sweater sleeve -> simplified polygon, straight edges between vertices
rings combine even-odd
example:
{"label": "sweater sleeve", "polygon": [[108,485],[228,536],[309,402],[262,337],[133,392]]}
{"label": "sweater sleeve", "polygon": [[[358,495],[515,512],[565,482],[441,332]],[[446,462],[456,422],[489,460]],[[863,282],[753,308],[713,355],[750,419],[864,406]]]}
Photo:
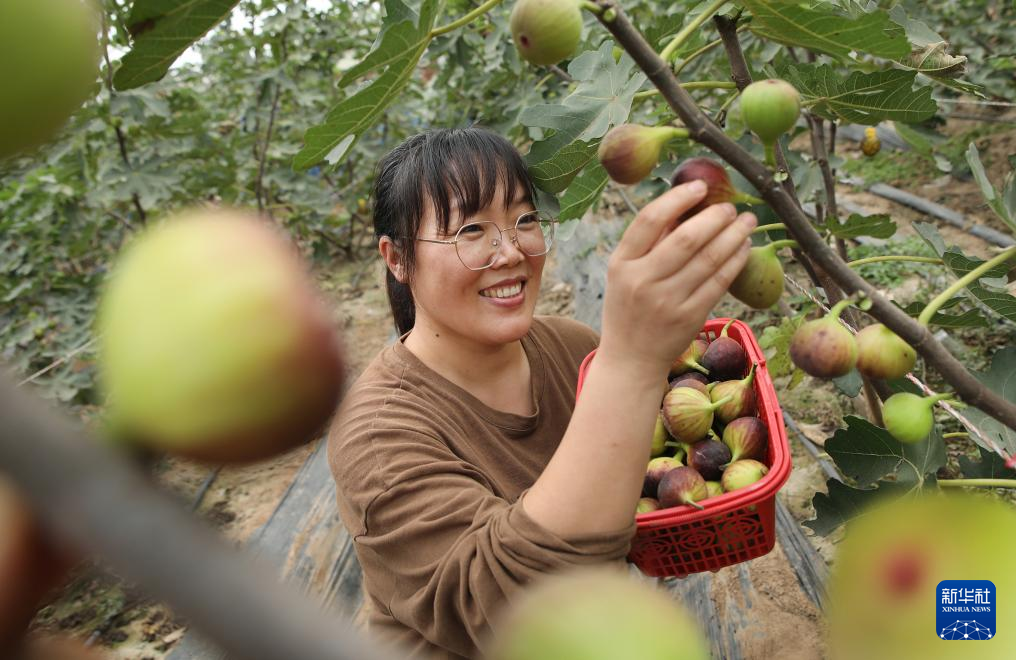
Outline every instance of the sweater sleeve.
{"label": "sweater sleeve", "polygon": [[635,529],[634,519],[628,527],[614,532],[563,539],[540,525],[527,514],[521,505],[527,488],[514,503],[496,496],[484,476],[437,440],[423,436],[410,447],[400,441],[397,468],[388,485],[371,500],[364,514],[365,532],[355,540],[394,584],[388,608],[393,619],[420,632],[429,642],[463,656],[474,657],[481,646],[499,609],[514,598],[530,579],[560,567],[620,560],[627,554]]}

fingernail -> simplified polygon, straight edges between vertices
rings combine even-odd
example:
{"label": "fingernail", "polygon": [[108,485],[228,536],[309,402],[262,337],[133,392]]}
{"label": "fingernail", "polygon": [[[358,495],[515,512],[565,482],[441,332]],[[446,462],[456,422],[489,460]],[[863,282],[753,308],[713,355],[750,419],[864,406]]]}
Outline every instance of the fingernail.
{"label": "fingernail", "polygon": [[753,214],[749,213],[745,213],[740,216],[740,220],[746,227],[750,228],[754,228],[757,224],[757,219]]}
{"label": "fingernail", "polygon": [[696,194],[706,192],[707,186],[705,182],[699,179],[696,179],[689,184],[689,191]]}
{"label": "fingernail", "polygon": [[742,246],[742,250],[747,250],[751,248],[752,246],[752,240],[748,237],[743,244]]}
{"label": "fingernail", "polygon": [[727,203],[722,204],[724,214],[729,218],[732,219],[738,214],[736,208],[733,204]]}

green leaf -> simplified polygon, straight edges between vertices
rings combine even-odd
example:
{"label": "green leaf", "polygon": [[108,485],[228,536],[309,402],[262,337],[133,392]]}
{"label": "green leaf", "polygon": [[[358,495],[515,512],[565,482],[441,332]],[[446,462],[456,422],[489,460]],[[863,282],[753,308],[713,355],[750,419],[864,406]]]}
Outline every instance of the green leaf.
{"label": "green leaf", "polygon": [[597,159],[597,151],[600,140],[598,139],[589,142],[575,141],[566,146],[550,158],[532,166],[529,169],[531,176],[538,187],[548,192],[557,193],[566,189],[580,172],[591,162]]}
{"label": "green leaf", "polygon": [[920,122],[934,115],[938,106],[931,96],[931,87],[925,86],[913,89],[916,72],[896,69],[866,73],[854,71],[844,78],[843,72],[827,65],[788,64],[780,74],[798,89],[805,103],[809,103],[812,112],[829,120],[871,125],[887,120],[909,123]]}
{"label": "green leaf", "polygon": [[[943,313],[943,310],[965,301],[966,297],[955,297],[946,302],[933,316],[928,325],[950,328],[989,327],[989,322],[978,309],[971,309],[958,314],[951,315]],[[928,302],[915,301],[902,308],[911,317],[917,318],[926,306]]]}
{"label": "green leaf", "polygon": [[[974,372],[975,377],[989,389],[1011,403],[1016,404],[1016,347],[1009,346],[998,351],[993,355],[990,368],[987,372]],[[980,410],[972,407],[964,410],[964,415],[986,435],[997,443],[1010,454],[1016,453],[1016,430],[1011,429]],[[971,434],[971,438],[978,444],[993,452],[990,446],[985,447],[984,442],[975,434]]]}
{"label": "green leaf", "polygon": [[903,29],[890,20],[889,14],[881,10],[865,12],[857,16],[847,16],[831,12],[828,3],[821,8],[810,8],[795,0],[744,0],[743,4],[753,13],[750,30],[761,36],[787,45],[803,47],[847,59],[855,51],[889,59],[896,59],[904,56],[911,51]]}
{"label": "green leaf", "polygon": [[[371,49],[364,59],[343,73],[338,85],[343,88],[369,71],[395,65],[403,59],[406,53],[425,50],[431,39],[430,32],[434,17],[424,15],[418,18],[401,0],[385,0],[386,13],[382,30]],[[435,2],[429,2],[420,7],[422,12],[434,12]]]}
{"label": "green leaf", "polygon": [[974,142],[970,142],[965,154],[966,160],[969,165],[982,194],[989,206],[1002,221],[1008,225],[1011,230],[1016,231],[1016,219],[1011,215],[1002,198],[989,180],[979,157],[979,153]]}
{"label": "green leaf", "polygon": [[229,15],[239,0],[135,0],[127,20],[127,27],[134,39],[133,48],[122,58],[121,63],[113,78],[114,87],[119,90],[131,89],[161,79],[173,63],[186,49]]}
{"label": "green leaf", "polygon": [[1016,478],[1016,470],[1005,466],[1005,460],[996,453],[979,446],[980,460],[975,462],[965,456],[959,456],[959,464],[962,475],[966,478],[983,478],[994,479],[998,478],[1011,479]]}
{"label": "green leaf", "polygon": [[605,170],[597,161],[590,167],[586,168],[580,176],[574,180],[560,200],[561,209],[558,220],[580,219],[584,214],[599,198],[608,181],[608,176]]}
{"label": "green leaf", "polygon": [[825,227],[837,238],[850,239],[862,236],[869,236],[884,239],[891,238],[897,232],[897,225],[888,214],[877,214],[865,216],[853,212],[843,223],[828,222]]}
{"label": "green leaf", "polygon": [[805,373],[794,365],[789,356],[789,346],[794,333],[806,320],[806,316],[802,314],[795,317],[784,317],[779,325],[769,326],[764,329],[759,340],[760,347],[767,351],[766,357],[768,372],[774,378],[790,374],[791,378],[787,386],[788,390],[792,389],[801,382]]}
{"label": "green leaf", "polygon": [[852,398],[858,396],[863,384],[863,382],[860,374],[856,369],[852,369],[850,372],[843,376],[832,379],[836,387],[845,395]]}
{"label": "green leaf", "polygon": [[933,474],[945,464],[946,457],[944,443],[937,429],[925,440],[919,443],[908,444],[900,443],[885,430],[859,417],[849,415],[845,417],[847,429],[840,428],[825,444],[826,451],[844,474],[864,486],[894,475],[896,483],[919,489],[923,487],[927,475]]}
{"label": "green leaf", "polygon": [[815,492],[812,502],[817,517],[803,523],[821,536],[826,536],[851,519],[863,514],[878,502],[898,497],[906,492],[906,488],[886,481],[877,489],[864,490],[850,487],[833,478],[827,481],[827,493]]}

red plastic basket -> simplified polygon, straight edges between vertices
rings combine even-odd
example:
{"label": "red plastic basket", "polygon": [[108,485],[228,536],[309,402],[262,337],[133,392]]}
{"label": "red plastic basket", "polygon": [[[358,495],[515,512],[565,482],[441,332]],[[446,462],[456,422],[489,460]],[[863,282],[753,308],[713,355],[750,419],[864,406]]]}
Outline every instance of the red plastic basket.
{"label": "red plastic basket", "polygon": [[[759,417],[765,422],[769,433],[768,451],[765,463],[770,469],[761,480],[749,486],[701,501],[702,511],[686,505],[636,515],[636,532],[628,557],[644,574],[657,577],[683,576],[708,570],[712,571],[767,554],[775,546],[775,496],[788,478],[792,467],[788,441],[776,393],[767,369],[764,355],[749,327],[736,319],[726,333],[744,348],[750,362],[757,363],[754,383]],[[708,319],[700,335],[709,340],[716,338],[730,318]],[[580,393],[590,363],[596,352],[595,348],[582,362],[579,372],[576,396]]]}

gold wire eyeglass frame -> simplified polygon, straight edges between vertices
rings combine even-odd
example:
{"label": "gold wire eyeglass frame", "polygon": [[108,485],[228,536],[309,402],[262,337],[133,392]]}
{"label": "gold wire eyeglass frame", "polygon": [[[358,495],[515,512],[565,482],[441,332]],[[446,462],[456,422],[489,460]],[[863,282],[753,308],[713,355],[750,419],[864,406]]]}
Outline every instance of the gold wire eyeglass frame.
{"label": "gold wire eyeglass frame", "polygon": [[[556,225],[560,221],[546,216],[535,210],[520,214],[511,229],[503,229],[491,221],[478,221],[465,224],[457,230],[455,238],[450,240],[430,239],[416,237],[415,240],[427,242],[446,244],[452,244],[456,246],[456,254],[463,266],[474,271],[486,269],[492,266],[496,261],[505,232],[511,231],[511,241],[522,253],[528,256],[540,256],[548,253],[553,247],[556,234]],[[477,268],[472,268],[466,265],[458,251],[458,243],[461,233],[470,226],[488,224],[495,226],[499,233],[499,238],[493,239],[491,247],[495,248],[492,259],[487,265]],[[535,217],[542,223],[550,224],[550,237],[549,244],[545,250],[536,254],[531,254],[522,250],[518,242],[518,225],[522,218]]]}

